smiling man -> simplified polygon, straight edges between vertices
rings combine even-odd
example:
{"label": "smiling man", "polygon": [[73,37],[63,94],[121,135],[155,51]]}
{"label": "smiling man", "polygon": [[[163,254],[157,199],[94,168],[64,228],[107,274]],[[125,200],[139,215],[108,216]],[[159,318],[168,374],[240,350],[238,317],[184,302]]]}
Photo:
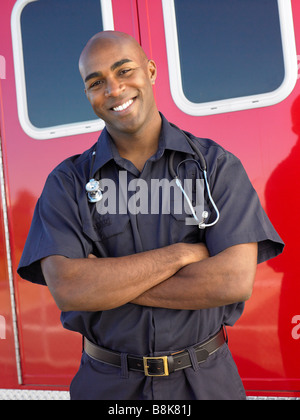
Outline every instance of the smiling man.
{"label": "smiling man", "polygon": [[[81,155],[68,158],[50,174],[38,203],[18,271],[23,278],[39,284],[47,285],[62,313],[61,319],[64,327],[82,334],[84,338],[84,349],[80,368],[71,385],[71,399],[127,400],[134,399],[163,400],[218,399],[245,399],[245,392],[227,344],[224,325],[233,325],[242,314],[245,301],[251,297],[257,264],[278,255],[283,250],[283,244],[267,217],[239,160],[211,140],[198,138],[171,125],[158,110],[154,99],[153,88],[157,75],[156,62],[148,59],[139,44],[130,35],[110,31],[97,34],[89,41],[80,58],[79,65],[87,96],[97,116],[105,121],[106,126],[95,145]],[[178,178],[196,183],[204,177],[198,161],[196,148],[207,166],[207,176],[215,204],[221,215],[215,219],[213,205],[206,203],[205,213],[209,221],[216,220],[205,229],[203,224],[185,223],[189,214],[175,212],[171,205],[169,213],[163,212],[163,202],[158,212],[131,212],[129,205],[126,211],[101,214],[96,203],[87,196],[85,187],[88,180],[94,178],[101,186],[101,179],[109,180],[121,191],[117,200],[122,201],[122,190],[130,202],[131,185],[139,186],[142,180],[150,195],[152,180],[168,180],[163,185],[169,185],[173,178],[170,162],[178,169]],[[175,194],[168,199],[174,204]]]}
{"label": "smiling man", "polygon": [[159,134],[161,129],[161,118],[157,109],[152,88],[157,76],[156,66],[153,60],[149,60],[140,46],[135,40],[127,35],[120,37],[119,33],[106,32],[97,35],[88,43],[80,58],[79,66],[82,77],[85,82],[85,88],[86,94],[97,116],[105,121],[107,129],[112,137],[118,140],[118,149],[125,159],[129,149],[133,148],[135,156],[134,165],[142,171],[145,161],[157,151]]}

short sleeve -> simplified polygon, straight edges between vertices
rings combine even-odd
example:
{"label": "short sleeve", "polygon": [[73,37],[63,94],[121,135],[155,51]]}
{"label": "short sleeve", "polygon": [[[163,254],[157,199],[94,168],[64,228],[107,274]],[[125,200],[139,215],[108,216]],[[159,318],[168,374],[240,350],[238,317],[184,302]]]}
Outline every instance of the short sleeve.
{"label": "short sleeve", "polygon": [[245,243],[258,242],[258,264],[277,256],[283,251],[284,244],[269,220],[260,202],[259,198],[248,177],[240,161],[230,153],[226,152],[218,158],[217,163],[210,176],[210,183],[212,195],[220,213],[220,221],[214,226],[206,230],[206,243],[211,255],[215,255],[232,246]]}
{"label": "short sleeve", "polygon": [[18,270],[18,274],[23,278],[32,282],[45,285],[45,281],[40,265],[40,259],[53,255],[60,255],[69,258],[84,258],[91,252],[92,246],[89,239],[84,235],[80,215],[76,198],[76,191],[72,177],[60,171],[55,171],[49,175],[42,194],[36,206],[31,226],[19,265]]}

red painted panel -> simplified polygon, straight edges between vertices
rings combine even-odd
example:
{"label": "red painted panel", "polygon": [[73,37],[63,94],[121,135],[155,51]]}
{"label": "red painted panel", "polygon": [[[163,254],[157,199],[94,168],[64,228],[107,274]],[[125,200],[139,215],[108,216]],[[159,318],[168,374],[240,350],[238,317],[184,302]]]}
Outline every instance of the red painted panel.
{"label": "red painted panel", "polygon": [[[1,196],[1,185],[0,188],[0,364],[1,368],[0,383],[2,387],[14,387],[18,384],[15,353],[14,344],[13,322],[11,308],[11,303],[9,282],[8,265],[5,232],[4,212],[5,200]],[[3,108],[2,95],[2,80],[0,80],[0,146],[4,161],[5,157],[5,150],[2,141],[4,134]],[[6,64],[4,56],[1,63],[2,68],[0,78],[4,79],[6,76]],[[4,179],[1,179],[3,174],[0,171],[0,180],[3,184],[5,190],[5,184]]]}
{"label": "red painted panel", "polygon": [[6,254],[4,227],[3,210],[1,200],[0,201],[0,367],[1,365],[0,382],[2,387],[12,387],[16,386],[17,382],[16,364],[14,354],[14,347],[13,332],[11,310],[10,292],[9,287],[8,270]]}
{"label": "red painted panel", "polygon": [[[0,54],[6,60],[6,77],[2,84],[3,110],[3,121],[5,128],[2,138],[5,151],[5,163],[8,211],[10,225],[12,256],[18,318],[23,384],[30,385],[68,386],[80,363],[81,351],[81,337],[63,329],[60,323],[60,314],[47,288],[33,285],[19,278],[16,271],[29,229],[35,204],[50,171],[64,159],[87,149],[97,140],[99,133],[94,133],[50,140],[38,141],[27,136],[22,129],[18,119],[10,22],[12,11],[15,1],[5,0],[1,3],[0,26],[1,30],[0,45]],[[139,39],[139,32],[137,28],[137,13],[135,0],[113,0],[113,8],[116,30],[126,31]],[[5,341],[6,351],[2,342],[0,344],[3,349],[0,353],[0,387],[17,387],[13,346],[13,339]],[[1,294],[6,300],[3,307],[9,324],[10,315],[9,302],[7,295],[8,281],[6,273],[6,258],[1,256],[1,275],[0,280]],[[2,377],[4,363],[9,371]],[[2,232],[0,229],[1,253],[3,248]],[[13,377],[7,384],[6,378]],[[3,358],[9,354],[9,361]]]}
{"label": "red painted panel", "polygon": [[[147,52],[158,64],[158,79],[156,85],[156,95],[159,108],[167,118],[188,131],[200,136],[214,139],[241,159],[262,202],[276,228],[286,243],[286,250],[281,257],[259,266],[253,296],[247,304],[244,315],[234,328],[229,331],[231,348],[237,362],[241,375],[248,390],[300,390],[300,367],[299,363],[300,337],[295,316],[300,315],[299,302],[300,293],[299,270],[297,262],[298,247],[297,243],[298,233],[297,212],[300,204],[299,187],[300,172],[299,165],[300,105],[300,86],[299,81],[290,96],[280,104],[271,107],[204,117],[195,117],[184,114],[175,104],[171,97],[162,8],[161,1],[138,0],[142,42]],[[297,0],[292,1],[296,35],[296,42],[300,47],[300,6]]]}

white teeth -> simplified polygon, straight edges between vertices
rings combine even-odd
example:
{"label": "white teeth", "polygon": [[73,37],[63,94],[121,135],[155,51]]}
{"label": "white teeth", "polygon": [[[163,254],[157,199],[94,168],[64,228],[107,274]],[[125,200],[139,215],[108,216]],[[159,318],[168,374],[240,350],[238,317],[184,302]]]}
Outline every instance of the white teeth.
{"label": "white teeth", "polygon": [[124,110],[128,108],[133,102],[132,98],[131,100],[130,100],[122,105],[117,107],[113,108],[114,111],[119,112]]}

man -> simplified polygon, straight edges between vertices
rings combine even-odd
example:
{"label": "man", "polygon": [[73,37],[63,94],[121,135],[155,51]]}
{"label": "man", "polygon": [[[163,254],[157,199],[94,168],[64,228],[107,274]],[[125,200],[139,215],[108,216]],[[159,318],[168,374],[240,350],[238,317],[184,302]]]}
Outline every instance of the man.
{"label": "man", "polygon": [[[157,68],[134,39],[123,33],[108,31],[97,34],[89,41],[80,58],[79,65],[87,96],[97,116],[105,121],[106,126],[95,146],[81,155],[66,160],[50,174],[36,209],[32,225],[19,268],[19,274],[28,280],[48,286],[62,314],[63,327],[79,332],[85,337],[81,366],[70,387],[71,399],[148,399],[152,400],[217,399],[245,399],[245,393],[235,365],[230,354],[223,331],[223,325],[233,325],[242,313],[245,301],[251,297],[257,264],[279,254],[283,248],[282,242],[271,225],[238,159],[210,140],[188,136],[198,147],[206,161],[210,186],[215,203],[220,213],[220,220],[213,226],[201,230],[196,223],[187,223],[187,214],[174,212],[175,192],[170,193],[170,211],[166,212],[161,202],[159,212],[143,211],[130,211],[129,203],[134,197],[137,208],[146,194],[137,197],[132,195],[148,185],[147,198],[151,198],[152,180],[173,180],[169,169],[170,155],[181,179],[204,179],[195,154],[184,132],[170,125],[158,111],[154,98],[152,86],[156,80]],[[93,204],[88,201],[85,189],[86,181],[91,178],[109,181],[118,188],[116,212],[104,212],[106,203],[117,191],[109,187],[105,199]],[[215,218],[213,206],[205,204],[211,222]],[[125,194],[126,212],[121,204]],[[205,202],[210,202],[205,191]]]}

